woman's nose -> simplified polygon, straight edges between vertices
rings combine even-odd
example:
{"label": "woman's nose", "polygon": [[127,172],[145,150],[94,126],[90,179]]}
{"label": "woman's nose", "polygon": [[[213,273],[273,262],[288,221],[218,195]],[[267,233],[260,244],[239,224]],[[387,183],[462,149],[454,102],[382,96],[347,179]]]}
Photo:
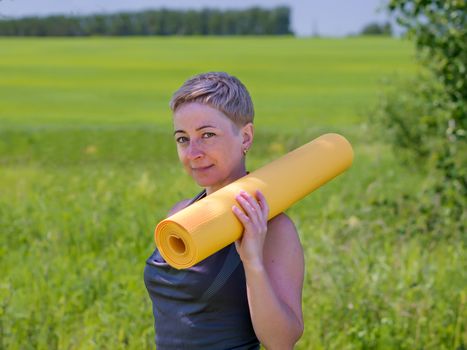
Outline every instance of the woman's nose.
{"label": "woman's nose", "polygon": [[196,141],[192,142],[191,141],[189,145],[188,146],[187,153],[187,157],[190,159],[196,159],[202,156],[203,154],[202,148],[198,145]]}

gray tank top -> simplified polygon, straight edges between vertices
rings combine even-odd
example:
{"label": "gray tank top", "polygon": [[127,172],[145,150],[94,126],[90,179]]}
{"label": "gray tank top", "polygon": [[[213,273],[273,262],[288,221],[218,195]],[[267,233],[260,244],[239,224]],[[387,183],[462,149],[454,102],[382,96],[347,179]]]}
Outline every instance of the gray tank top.
{"label": "gray tank top", "polygon": [[[147,260],[144,272],[144,281],[153,305],[153,312],[155,320],[156,338],[157,350],[188,349],[192,350],[211,349],[219,350],[226,349],[247,350],[260,349],[259,343],[252,326],[247,297],[244,269],[234,244],[231,244],[190,268],[182,270],[174,269],[164,261],[157,248]],[[192,200],[190,204],[206,195],[204,190]]]}

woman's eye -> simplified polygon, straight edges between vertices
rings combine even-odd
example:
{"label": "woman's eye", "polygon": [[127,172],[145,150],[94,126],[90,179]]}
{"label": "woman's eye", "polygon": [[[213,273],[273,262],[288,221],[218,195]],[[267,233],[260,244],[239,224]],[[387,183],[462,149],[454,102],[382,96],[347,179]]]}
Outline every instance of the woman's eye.
{"label": "woman's eye", "polygon": [[183,136],[176,138],[176,142],[179,143],[184,143],[188,141],[188,138],[184,136]]}
{"label": "woman's eye", "polygon": [[205,132],[207,133],[203,133],[202,137],[205,138],[209,138],[216,135],[214,134],[216,133],[209,132]]}

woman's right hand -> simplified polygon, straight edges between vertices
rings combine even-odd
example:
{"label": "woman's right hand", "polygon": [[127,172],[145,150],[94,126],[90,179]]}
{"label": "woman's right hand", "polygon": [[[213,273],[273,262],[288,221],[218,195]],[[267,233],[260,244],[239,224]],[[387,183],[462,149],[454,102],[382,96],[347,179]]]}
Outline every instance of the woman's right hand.
{"label": "woman's right hand", "polygon": [[248,266],[263,267],[263,252],[264,244],[267,232],[269,209],[266,199],[260,191],[256,191],[256,199],[245,191],[241,191],[236,197],[239,206],[233,205],[232,210],[242,224],[244,229],[242,237],[235,242],[237,250],[244,265]]}

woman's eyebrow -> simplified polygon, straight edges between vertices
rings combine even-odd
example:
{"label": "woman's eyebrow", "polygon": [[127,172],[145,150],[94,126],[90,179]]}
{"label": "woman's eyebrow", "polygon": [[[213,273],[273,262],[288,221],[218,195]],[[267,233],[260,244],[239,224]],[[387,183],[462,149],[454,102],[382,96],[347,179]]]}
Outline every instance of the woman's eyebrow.
{"label": "woman's eyebrow", "polygon": [[[208,125],[204,125],[200,127],[195,130],[197,131],[207,128],[216,128],[216,126]],[[174,131],[174,136],[177,133],[187,133],[183,130],[179,129]]]}
{"label": "woman's eyebrow", "polygon": [[202,126],[196,129],[196,131],[197,131],[207,128],[216,128],[216,126],[209,125],[205,125],[203,126]]}

